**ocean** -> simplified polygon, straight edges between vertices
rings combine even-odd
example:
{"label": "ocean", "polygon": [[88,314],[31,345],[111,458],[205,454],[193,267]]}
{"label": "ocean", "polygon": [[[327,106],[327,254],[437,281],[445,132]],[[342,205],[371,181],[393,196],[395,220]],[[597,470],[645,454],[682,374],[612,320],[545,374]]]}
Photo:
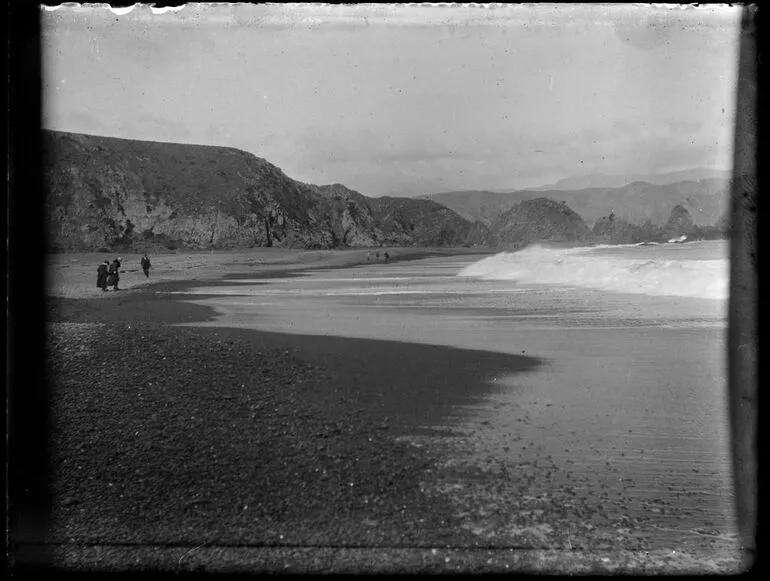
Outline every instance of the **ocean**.
{"label": "ocean", "polygon": [[[366,338],[432,344],[537,357],[544,364],[530,371],[486,378],[498,388],[478,404],[458,412],[451,436],[428,444],[442,451],[446,477],[432,492],[451,496],[468,529],[487,542],[505,545],[579,547],[589,539],[613,547],[734,552],[736,528],[731,477],[726,369],[728,276],[728,246],[724,240],[650,246],[604,246],[566,249],[533,246],[517,252],[485,256],[442,257],[388,264],[379,263],[341,269],[308,271],[299,276],[256,281],[243,279],[226,286],[192,288],[189,299],[216,308],[222,316],[209,324],[290,333]],[[493,475],[487,478],[463,477],[480,470]]]}

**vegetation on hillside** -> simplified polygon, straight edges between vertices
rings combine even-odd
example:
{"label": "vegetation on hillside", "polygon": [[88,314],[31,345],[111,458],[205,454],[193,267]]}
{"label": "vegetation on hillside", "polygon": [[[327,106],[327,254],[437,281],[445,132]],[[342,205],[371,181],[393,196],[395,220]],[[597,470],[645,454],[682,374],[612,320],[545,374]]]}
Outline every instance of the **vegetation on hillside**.
{"label": "vegetation on hillside", "polygon": [[44,176],[47,189],[46,213],[49,226],[51,250],[96,250],[104,248],[221,248],[267,246],[311,248],[359,247],[389,245],[414,246],[460,246],[487,242],[485,230],[434,201],[390,198],[372,199],[339,185],[316,186],[292,180],[273,164],[246,152],[229,148],[129,140],[50,131],[44,131]]}
{"label": "vegetation on hillside", "polygon": [[280,247],[321,248],[392,246],[518,246],[537,241],[576,243],[629,243],[664,240],[683,235],[693,238],[723,238],[729,231],[726,184],[718,178],[662,185],[637,182],[618,188],[596,188],[577,191],[517,192],[506,194],[487,192],[453,192],[417,198],[367,197],[340,184],[320,186],[298,182],[270,163],[247,152],[230,148],[140,141],[49,131],[44,132],[44,176],[48,191],[46,213],[50,231],[49,244],[52,250],[74,250],[188,248]]}
{"label": "vegetation on hillside", "polygon": [[498,243],[503,246],[516,245],[524,245],[539,241],[545,241],[565,243],[586,243],[592,240],[592,233],[581,217],[565,203],[556,201],[546,198],[539,198],[532,200],[526,200],[515,205],[504,213],[493,223],[491,230]]}

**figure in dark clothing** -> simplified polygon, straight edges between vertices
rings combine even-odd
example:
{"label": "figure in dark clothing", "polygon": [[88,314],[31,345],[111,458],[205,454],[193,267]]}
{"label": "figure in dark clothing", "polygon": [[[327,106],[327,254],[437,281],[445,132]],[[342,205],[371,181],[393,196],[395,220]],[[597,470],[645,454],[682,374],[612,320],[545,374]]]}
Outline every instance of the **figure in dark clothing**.
{"label": "figure in dark clothing", "polygon": [[97,270],[97,287],[102,289],[102,291],[107,291],[108,268],[109,262],[104,260],[104,263],[100,264]]}
{"label": "figure in dark clothing", "polygon": [[388,263],[389,257],[389,253],[385,251],[384,256],[385,263]]}
{"label": "figure in dark clothing", "polygon": [[107,285],[112,285],[115,291],[119,290],[119,274],[121,263],[120,258],[116,258],[112,263],[109,268]]}
{"label": "figure in dark clothing", "polygon": [[151,263],[149,258],[148,257],[146,253],[142,258],[141,261],[141,266],[146,277],[149,277],[149,271],[151,267]]}

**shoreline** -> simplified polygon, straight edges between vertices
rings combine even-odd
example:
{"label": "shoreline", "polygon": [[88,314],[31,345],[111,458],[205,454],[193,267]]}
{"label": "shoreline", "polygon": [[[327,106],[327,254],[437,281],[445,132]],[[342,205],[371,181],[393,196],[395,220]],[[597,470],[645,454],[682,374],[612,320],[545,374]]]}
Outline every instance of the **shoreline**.
{"label": "shoreline", "polygon": [[[298,276],[301,272],[316,269],[336,269],[385,263],[383,259],[366,261],[366,251],[353,250],[311,251],[276,249],[257,249],[249,251],[209,253],[159,255],[151,258],[154,264],[148,279],[143,276],[139,267],[139,255],[131,255],[88,253],[61,253],[46,255],[46,298],[70,298],[111,299],[117,294],[158,288],[158,285],[206,281],[206,285],[239,278],[259,279],[280,276]],[[484,257],[493,254],[493,250],[484,249],[394,248],[387,265],[433,257],[472,256]],[[95,269],[105,258],[112,258],[125,255],[122,268],[121,285],[126,285],[117,293],[111,290],[105,293],[95,287]]]}
{"label": "shoreline", "polygon": [[[211,309],[188,303],[183,297],[157,292],[201,284],[193,279],[161,282],[110,296],[114,299],[49,297],[46,318],[49,333],[54,497],[47,542],[92,544],[139,543],[300,544],[306,546],[352,545],[362,541],[376,551],[378,546],[473,546],[476,539],[460,527],[449,501],[425,494],[421,483],[437,470],[436,459],[426,449],[397,440],[401,435],[431,435],[431,425],[440,429],[463,407],[495,388],[484,381],[488,375],[526,370],[538,364],[533,358],[396,342],[296,335],[227,328],[179,327],[174,323],[203,321],[217,314]],[[298,275],[304,268],[279,270],[280,276]],[[277,275],[271,271],[247,274],[255,279]],[[257,521],[247,519],[256,509]]]}
{"label": "shoreline", "polygon": [[[173,298],[165,293],[181,292],[200,286],[204,283],[206,287],[233,286],[235,280],[250,280],[249,284],[259,284],[260,280],[301,277],[303,273],[316,269],[337,270],[370,264],[353,256],[343,263],[329,264],[298,263],[294,262],[271,264],[270,268],[241,270],[232,263],[226,265],[231,267],[213,277],[196,277],[142,281],[137,286],[104,293],[95,288],[80,292],[46,293],[46,321],[51,322],[66,322],[75,319],[90,322],[117,320],[122,321],[138,320],[147,322],[186,323],[210,321],[220,316],[215,309],[191,303],[183,297]],[[395,264],[439,256],[459,256],[467,253],[422,251],[406,252],[392,257],[387,264]],[[211,297],[215,295],[196,295],[196,300]],[[173,308],[169,310],[163,306],[173,300]]]}
{"label": "shoreline", "polygon": [[[289,334],[219,327],[174,327],[168,325],[204,321],[217,315],[215,309],[188,303],[183,296],[163,293],[201,285],[200,279],[159,281],[103,298],[49,298],[48,323],[59,335],[54,364],[58,398],[58,490],[52,514],[56,536],[65,548],[54,550],[59,563],[85,568],[89,559],[76,543],[91,543],[96,547],[126,542],[150,545],[272,545],[282,562],[299,571],[315,571],[312,559],[332,545],[366,544],[369,557],[330,564],[328,570],[368,572],[377,565],[377,555],[397,546],[404,569],[414,570],[416,553],[427,563],[429,547],[452,547],[469,555],[437,566],[434,570],[488,571],[489,557],[478,549],[487,548],[518,572],[525,554],[542,552],[543,547],[518,547],[513,555],[509,545],[481,540],[462,529],[453,508],[440,496],[427,496],[422,488],[438,472],[435,452],[397,441],[398,435],[421,435],[421,425],[446,425],[464,405],[495,393],[484,377],[529,370],[541,364],[535,358],[400,342]],[[534,571],[579,571],[581,559],[592,561],[591,570],[613,571],[619,560],[599,561],[617,553],[593,546],[588,538],[583,545],[553,549],[550,565],[538,559]],[[228,278],[262,278],[298,276],[312,268],[346,268],[350,266],[284,265],[254,273],[236,273],[205,282],[206,286],[229,285]],[[627,550],[629,558],[619,571],[674,570],[685,564]],[[245,566],[238,561],[198,563],[197,567],[235,571]],[[92,480],[64,465],[75,459],[91,467]],[[125,472],[143,480],[138,488],[115,486]],[[108,380],[92,372],[103,361],[118,370]],[[124,555],[109,561],[117,571],[131,566]],[[315,547],[300,557],[295,546]],[[316,468],[333,476],[319,480]],[[90,518],[83,515],[85,505],[93,507]],[[130,434],[143,433],[146,439],[136,441]],[[247,518],[259,506],[257,521]]]}

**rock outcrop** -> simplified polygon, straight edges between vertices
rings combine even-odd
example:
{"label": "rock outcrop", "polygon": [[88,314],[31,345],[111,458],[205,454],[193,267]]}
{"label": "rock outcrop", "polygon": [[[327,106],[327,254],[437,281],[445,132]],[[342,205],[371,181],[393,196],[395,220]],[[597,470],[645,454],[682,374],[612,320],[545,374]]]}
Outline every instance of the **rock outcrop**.
{"label": "rock outcrop", "polygon": [[592,233],[581,217],[564,202],[559,202],[546,198],[522,201],[505,212],[493,223],[491,230],[497,241],[501,246],[522,245],[544,241],[562,243],[587,243],[593,240]]}
{"label": "rock outcrop", "polygon": [[140,141],[49,131],[44,132],[44,178],[47,190],[46,215],[49,227],[49,247],[54,250],[97,250],[103,248],[220,248],[270,246],[313,248],[358,247],[388,245],[419,246],[469,245],[488,241],[489,230],[467,220],[438,203],[427,200],[388,198],[370,198],[340,185],[318,186],[301,183],[286,176],[279,168],[247,152],[230,148]]}
{"label": "rock outcrop", "polygon": [[672,210],[669,218],[663,228],[663,233],[667,238],[671,238],[683,236],[691,237],[694,232],[694,224],[691,216],[687,209],[680,205],[676,205]]}
{"label": "rock outcrop", "polygon": [[596,242],[607,244],[626,244],[635,243],[643,241],[642,230],[639,226],[632,224],[627,221],[612,214],[597,220],[593,227],[592,232],[595,238]]}
{"label": "rock outcrop", "polygon": [[369,200],[373,215],[381,229],[383,244],[399,246],[415,245],[428,246],[452,246],[485,245],[489,243],[489,229],[482,224],[469,222],[452,211],[432,201],[420,199],[382,197]]}
{"label": "rock outcrop", "polygon": [[722,220],[722,224],[701,226],[694,224],[692,218],[686,208],[677,205],[672,211],[668,221],[664,226],[657,226],[649,220],[639,227],[611,214],[596,221],[592,230],[596,242],[608,244],[629,244],[643,242],[664,242],[686,236],[688,240],[716,239],[725,237],[727,231],[719,229],[727,227]]}
{"label": "rock outcrop", "polygon": [[335,244],[351,246],[372,246],[381,245],[404,246],[454,246],[489,245],[489,229],[482,224],[470,222],[437,203],[423,199],[383,197],[369,198],[340,184],[314,187],[326,200]]}

